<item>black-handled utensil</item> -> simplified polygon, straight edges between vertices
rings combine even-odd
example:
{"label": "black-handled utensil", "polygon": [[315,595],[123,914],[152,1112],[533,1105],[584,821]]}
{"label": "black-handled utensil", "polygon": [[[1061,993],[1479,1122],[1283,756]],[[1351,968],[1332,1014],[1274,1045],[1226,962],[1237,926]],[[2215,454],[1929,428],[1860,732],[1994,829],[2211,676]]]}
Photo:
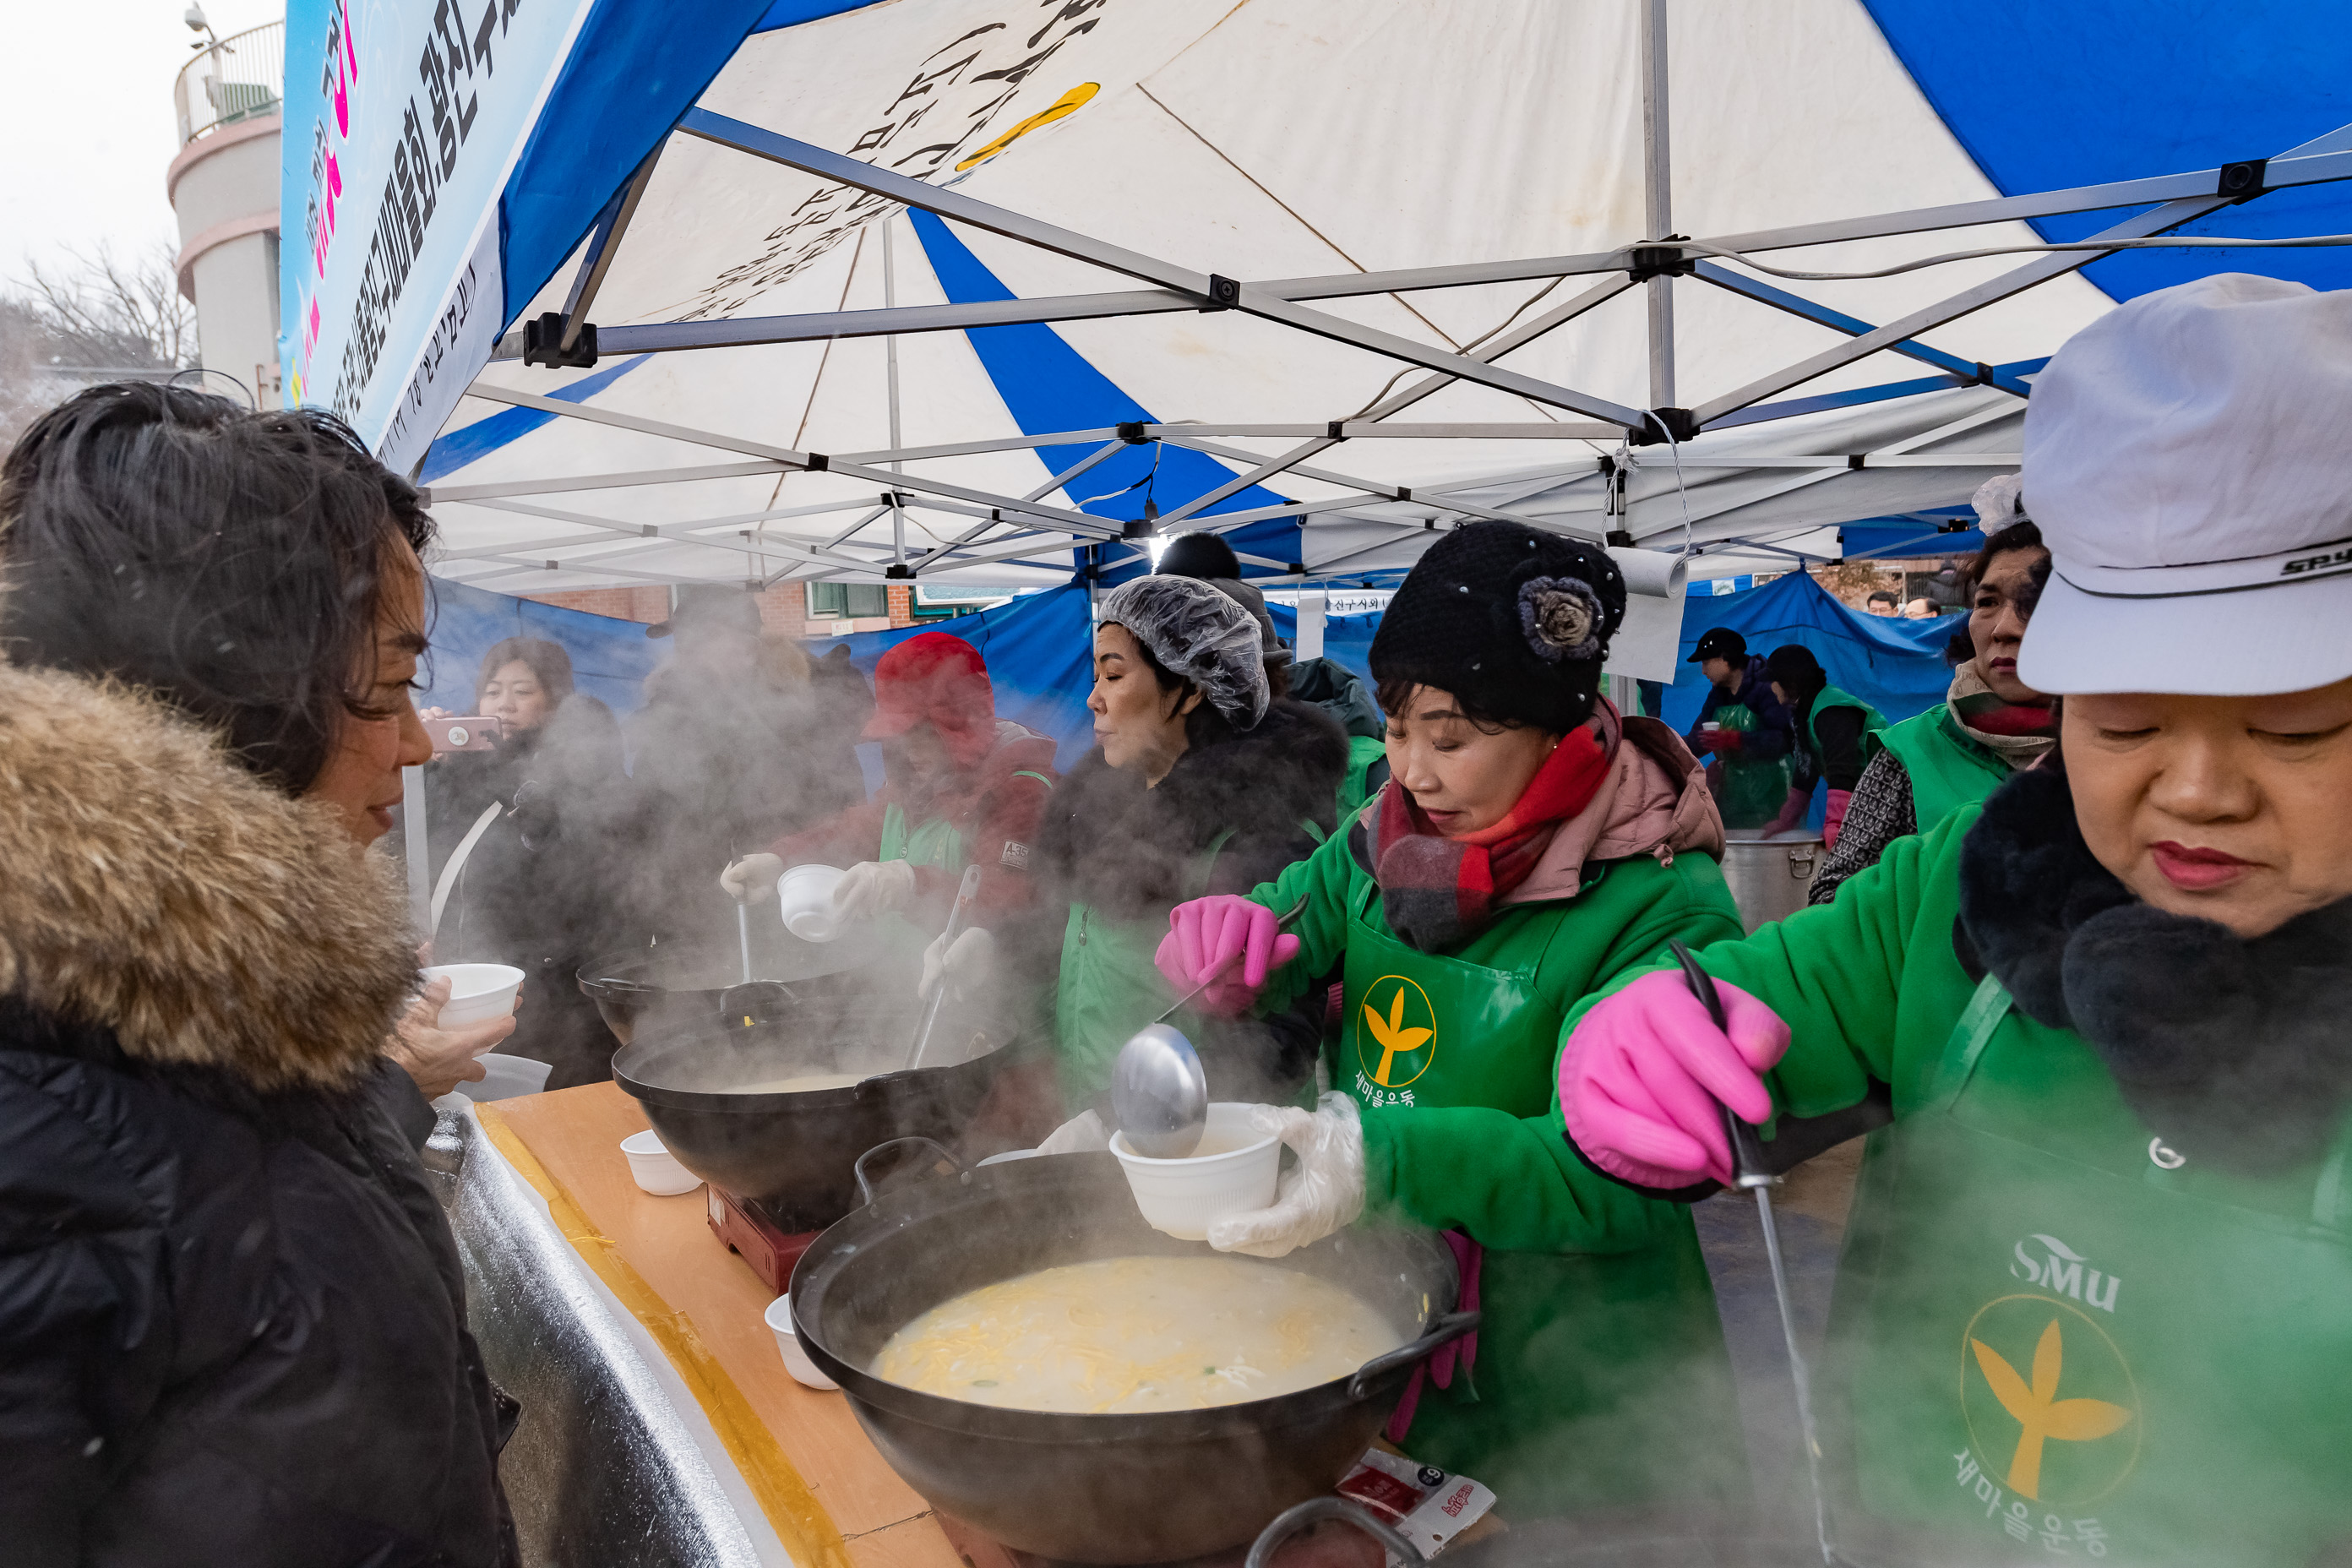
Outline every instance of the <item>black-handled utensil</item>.
{"label": "black-handled utensil", "polygon": [[[1822,1453],[1811,1399],[1809,1370],[1800,1347],[1785,1265],[1769,1191],[1781,1179],[1769,1171],[1756,1128],[1725,1105],[1718,1105],[1733,1157],[1734,1186],[1753,1192],[1784,1337],[1813,1506],[1818,1542],[1825,1565],[1835,1568],[1843,1562],[1833,1550],[1821,1472]],[[1716,983],[1685,943],[1676,938],[1669,944],[1690,988],[1707,1011],[1716,1027],[1728,1036],[1727,1016]]]}

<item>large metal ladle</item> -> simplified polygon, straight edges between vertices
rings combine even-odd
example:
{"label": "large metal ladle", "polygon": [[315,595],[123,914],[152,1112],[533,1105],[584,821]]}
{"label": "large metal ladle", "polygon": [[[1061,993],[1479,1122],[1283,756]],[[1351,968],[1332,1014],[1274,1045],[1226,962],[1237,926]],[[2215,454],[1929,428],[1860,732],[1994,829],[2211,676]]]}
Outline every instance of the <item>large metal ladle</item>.
{"label": "large metal ladle", "polygon": [[[1193,1153],[1204,1131],[1208,1101],[1204,1072],[1191,1041],[1166,1020],[1228,972],[1243,954],[1236,952],[1128,1040],[1114,1063],[1111,1088],[1112,1110],[1129,1149],[1145,1158],[1182,1159]],[[1304,896],[1276,921],[1277,931],[1286,929],[1305,910],[1307,900]]]}

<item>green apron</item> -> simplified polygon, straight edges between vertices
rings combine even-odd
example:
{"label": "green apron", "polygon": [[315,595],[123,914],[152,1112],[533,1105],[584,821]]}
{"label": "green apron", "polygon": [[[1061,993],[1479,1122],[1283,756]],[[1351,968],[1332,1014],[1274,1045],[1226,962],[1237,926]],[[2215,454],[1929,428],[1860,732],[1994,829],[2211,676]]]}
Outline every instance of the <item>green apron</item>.
{"label": "green apron", "polygon": [[903,859],[919,866],[930,865],[955,876],[964,869],[967,850],[963,839],[950,822],[942,818],[929,819],[910,830],[903,808],[896,802],[887,805],[877,858],[883,862]]}
{"label": "green apron", "polygon": [[1998,982],[1986,980],[1954,1030],[1925,1106],[1874,1137],[1838,1284],[1832,1405],[1850,1402],[1858,1502],[1868,1514],[1951,1536],[1974,1557],[2299,1568],[2326,1543],[2352,1542],[2352,1195],[2344,1137],[2324,1159],[2276,1179],[2214,1171],[2148,1133],[2084,1041],[2017,1015]]}
{"label": "green apron", "polygon": [[[1746,828],[1764,826],[1777,817],[1790,789],[1792,770],[1789,758],[1762,760],[1717,753],[1723,785],[1718,804],[1725,827]],[[1736,700],[1714,709],[1705,716],[1724,729],[1750,733],[1759,728],[1759,715],[1744,702]]]}
{"label": "green apron", "polygon": [[[1074,1114],[1108,1092],[1113,1062],[1129,1037],[1167,1008],[1176,996],[1156,966],[1155,954],[1171,929],[1166,912],[1124,920],[1109,917],[1082,902],[1073,902],[1067,917],[1055,991],[1055,1035],[1056,1074],[1066,1109]],[[1183,899],[1190,900],[1207,885],[1217,855],[1234,830],[1227,828],[1217,835],[1188,871]],[[1190,1038],[1199,1039],[1200,1021],[1193,1010],[1184,1008],[1168,1021]]]}
{"label": "green apron", "polygon": [[1947,704],[1943,703],[1881,731],[1865,735],[1866,757],[1881,747],[1895,752],[1911,780],[1916,833],[1926,833],[1962,806],[1984,800],[2010,777],[2011,771],[1994,751],[1967,737]]}
{"label": "green apron", "polygon": [[[1681,1244],[1606,1255],[1486,1251],[1478,1278],[1483,1315],[1473,1373],[1457,1370],[1449,1388],[1425,1387],[1402,1447],[1417,1459],[1472,1476],[1493,1489],[1512,1518],[1528,1519],[1654,1500],[1664,1491],[1685,1500],[1745,1499],[1748,1484],[1720,1331],[1696,1235],[1685,1231]],[[1524,1071],[1528,1051],[1551,1060],[1564,1015],[1537,989],[1536,968],[1559,921],[1578,918],[1574,905],[1532,904],[1507,909],[1476,939],[1483,952],[1508,951],[1513,966],[1500,968],[1415,950],[1366,919],[1379,889],[1370,881],[1350,916],[1345,959],[1345,1012],[1330,1077],[1364,1108],[1486,1107],[1524,1118],[1549,1112],[1549,1075]]]}

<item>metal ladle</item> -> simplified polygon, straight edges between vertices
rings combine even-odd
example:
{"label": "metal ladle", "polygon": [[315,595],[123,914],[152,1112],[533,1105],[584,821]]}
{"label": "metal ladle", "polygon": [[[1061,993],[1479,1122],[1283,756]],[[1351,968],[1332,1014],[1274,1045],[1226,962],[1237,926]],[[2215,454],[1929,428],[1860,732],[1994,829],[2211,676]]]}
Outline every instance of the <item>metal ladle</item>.
{"label": "metal ladle", "polygon": [[[1770,1191],[1782,1178],[1770,1171],[1755,1128],[1725,1106],[1719,1107],[1734,1159],[1735,1186],[1754,1194],[1784,1339],[1803,1447],[1820,1551],[1827,1568],[1844,1568],[1832,1545],[1821,1468],[1822,1452],[1811,1397],[1809,1369],[1800,1347],[1787,1272],[1778,1236]],[[1693,993],[1706,1007],[1715,1026],[1728,1036],[1727,1017],[1716,983],[1678,938],[1669,943]]]}
{"label": "metal ladle", "polygon": [[[1204,1130],[1208,1100],[1203,1069],[1190,1040],[1166,1020],[1226,973],[1244,955],[1236,952],[1128,1040],[1114,1063],[1111,1088],[1112,1112],[1132,1152],[1148,1159],[1188,1158],[1197,1147]],[[1308,900],[1304,897],[1277,920],[1276,931],[1286,929],[1304,910]]]}

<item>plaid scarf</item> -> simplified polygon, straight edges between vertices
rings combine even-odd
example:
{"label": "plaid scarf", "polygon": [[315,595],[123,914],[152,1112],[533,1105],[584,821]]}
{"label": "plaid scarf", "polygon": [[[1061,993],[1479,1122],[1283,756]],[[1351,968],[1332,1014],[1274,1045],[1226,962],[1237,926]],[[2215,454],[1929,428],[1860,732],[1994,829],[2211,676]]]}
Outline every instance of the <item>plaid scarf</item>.
{"label": "plaid scarf", "polygon": [[1607,773],[1615,748],[1589,726],[1580,726],[1560,740],[1507,816],[1490,826],[1454,839],[1442,837],[1402,786],[1391,779],[1381,797],[1375,834],[1373,857],[1388,923],[1412,948],[1425,952],[1452,951],[1481,931],[1494,917],[1496,900],[1522,882],[1538,863],[1559,825],[1587,806]]}
{"label": "plaid scarf", "polygon": [[2009,704],[1990,690],[1972,662],[1958,667],[1947,696],[1948,707],[1953,717],[1973,736],[2014,770],[2030,766],[2056,744],[2057,713],[2053,705],[2032,706]]}

